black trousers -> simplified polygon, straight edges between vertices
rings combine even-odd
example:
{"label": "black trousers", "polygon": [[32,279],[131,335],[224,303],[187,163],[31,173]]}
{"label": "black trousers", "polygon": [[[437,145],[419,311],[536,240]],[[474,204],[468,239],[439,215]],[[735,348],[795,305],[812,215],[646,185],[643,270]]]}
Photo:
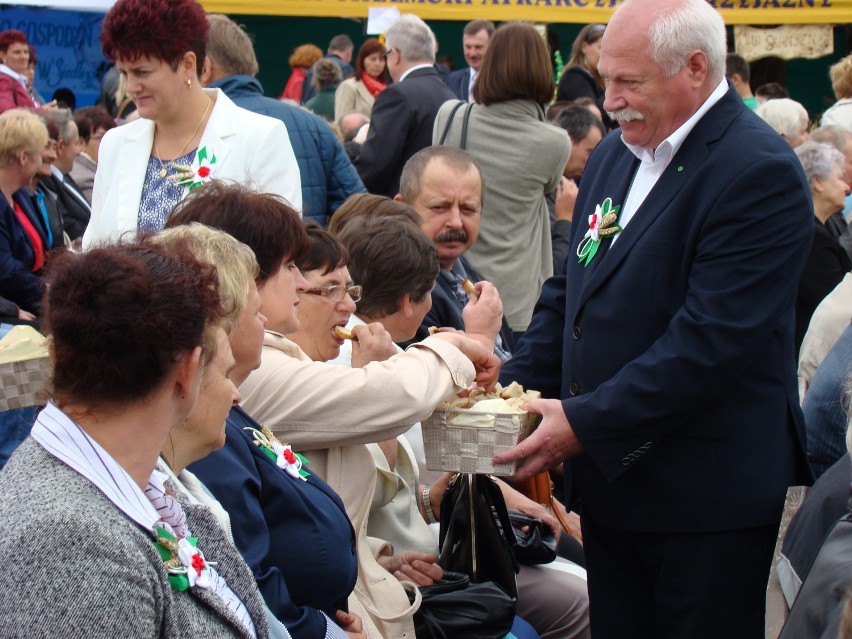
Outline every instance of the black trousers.
{"label": "black trousers", "polygon": [[584,546],[587,562],[591,628],[593,639],[762,639],[764,635],[766,586],[779,525],[731,531],[693,534],[646,533],[618,531],[597,525],[586,512],[582,518]]}

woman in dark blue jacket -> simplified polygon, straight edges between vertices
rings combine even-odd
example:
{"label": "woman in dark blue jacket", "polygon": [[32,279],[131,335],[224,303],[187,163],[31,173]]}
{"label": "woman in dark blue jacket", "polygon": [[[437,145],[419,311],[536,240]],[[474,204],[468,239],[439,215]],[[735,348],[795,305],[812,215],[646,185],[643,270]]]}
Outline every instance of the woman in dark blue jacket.
{"label": "woman in dark blue jacket", "polygon": [[[306,467],[301,474],[285,462],[294,452],[283,450],[283,444],[262,437],[262,427],[238,407],[233,407],[227,419],[224,447],[187,467],[203,482],[229,514],[234,541],[252,571],[269,610],[283,623],[294,639],[313,639],[317,637],[346,638],[346,632],[360,633],[360,620],[344,612],[357,577],[355,535],[343,505],[337,494]],[[207,211],[206,223],[215,228],[212,218],[223,216],[252,220],[252,226],[261,238],[254,251],[260,267],[256,277],[264,288],[272,274],[277,274],[307,247],[307,236],[298,214],[277,199],[239,187],[214,182],[186,198],[172,213],[167,226],[177,226],[195,219],[199,211]],[[260,312],[260,298],[255,281],[250,281],[245,302],[230,338],[235,365],[227,377],[238,387],[259,364],[266,319]],[[223,259],[215,261],[220,278],[236,277]]]}
{"label": "woman in dark blue jacket", "polygon": [[16,109],[0,114],[0,190],[3,196],[0,200],[0,294],[13,302],[21,309],[38,314],[42,292],[41,272],[44,262],[44,254],[48,247],[44,226],[34,207],[26,187],[42,164],[42,153],[48,141],[48,134],[44,124],[31,112]]}

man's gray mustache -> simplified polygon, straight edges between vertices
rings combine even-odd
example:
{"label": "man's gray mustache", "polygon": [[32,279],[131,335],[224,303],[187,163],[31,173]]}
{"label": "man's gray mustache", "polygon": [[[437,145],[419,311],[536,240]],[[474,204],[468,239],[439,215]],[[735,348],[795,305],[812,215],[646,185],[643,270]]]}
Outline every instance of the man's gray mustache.
{"label": "man's gray mustache", "polygon": [[643,120],[645,119],[643,114],[637,110],[629,107],[612,112],[608,111],[606,112],[612,120],[619,123],[628,122],[636,120]]}

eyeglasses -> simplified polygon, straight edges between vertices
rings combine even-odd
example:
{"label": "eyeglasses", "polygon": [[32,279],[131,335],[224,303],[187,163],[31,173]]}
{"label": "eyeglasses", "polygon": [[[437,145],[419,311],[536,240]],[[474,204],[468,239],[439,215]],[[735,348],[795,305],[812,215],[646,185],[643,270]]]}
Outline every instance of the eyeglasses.
{"label": "eyeglasses", "polygon": [[345,297],[347,293],[354,302],[358,302],[362,297],[363,289],[362,285],[343,286],[345,285],[335,285],[331,286],[312,288],[305,290],[304,293],[322,297],[336,303],[342,301]]}
{"label": "eyeglasses", "polygon": [[387,60],[389,56],[394,49],[395,48],[388,48],[382,55],[383,59],[387,62]]}

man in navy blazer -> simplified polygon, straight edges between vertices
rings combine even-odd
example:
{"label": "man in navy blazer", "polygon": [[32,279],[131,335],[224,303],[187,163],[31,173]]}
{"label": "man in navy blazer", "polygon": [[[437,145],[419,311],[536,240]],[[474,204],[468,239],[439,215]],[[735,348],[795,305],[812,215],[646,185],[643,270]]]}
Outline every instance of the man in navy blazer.
{"label": "man in navy blazer", "polygon": [[461,100],[473,102],[471,88],[482,61],[489,40],[495,29],[494,23],[487,20],[474,20],[466,25],[463,30],[463,53],[468,66],[467,68],[455,71],[446,76],[444,80],[454,95]]}
{"label": "man in navy blazer", "polygon": [[724,78],[726,46],[723,18],[703,0],[629,0],[614,13],[604,36],[599,67],[607,82],[605,108],[622,127],[602,141],[590,158],[576,204],[574,237],[566,275],[552,278],[545,285],[528,330],[500,378],[543,391],[543,398],[528,406],[544,417],[536,433],[497,460],[524,459],[517,472],[522,478],[570,458],[573,487],[582,502],[583,535],[589,576],[592,636],[596,637],[763,637],[766,584],[786,488],[809,480],[792,342],[796,286],[814,232],[807,182],[796,158],[782,140],[755,117]]}
{"label": "man in navy blazer", "polygon": [[441,105],[454,97],[435,69],[435,38],[430,28],[414,14],[404,14],[389,27],[385,35],[387,68],[394,82],[381,92],[374,103],[368,135],[355,162],[356,167],[365,186],[370,193],[392,197],[398,193],[400,175],[407,160],[419,150],[431,145],[434,120]]}

